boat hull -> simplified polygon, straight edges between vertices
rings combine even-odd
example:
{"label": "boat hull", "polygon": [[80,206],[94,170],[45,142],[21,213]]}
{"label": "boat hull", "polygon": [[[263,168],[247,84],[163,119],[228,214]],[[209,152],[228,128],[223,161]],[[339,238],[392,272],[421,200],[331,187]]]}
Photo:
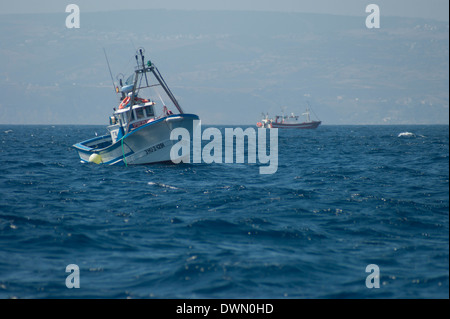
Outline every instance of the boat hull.
{"label": "boat hull", "polygon": [[321,123],[321,121],[314,121],[310,122],[298,123],[294,124],[280,123],[272,122],[271,124],[271,128],[276,128],[299,129],[316,129]]}
{"label": "boat hull", "polygon": [[[170,135],[173,129],[178,128],[186,128],[192,137],[192,134],[195,120],[199,120],[199,116],[192,114],[178,114],[162,118],[141,126],[135,129],[113,143],[110,135],[106,135],[87,140],[73,145],[77,151],[82,162],[96,162],[109,165],[135,165],[171,161],[177,162],[175,157],[171,159],[170,154],[171,147],[178,141],[170,139]],[[92,160],[93,153],[96,160]]]}

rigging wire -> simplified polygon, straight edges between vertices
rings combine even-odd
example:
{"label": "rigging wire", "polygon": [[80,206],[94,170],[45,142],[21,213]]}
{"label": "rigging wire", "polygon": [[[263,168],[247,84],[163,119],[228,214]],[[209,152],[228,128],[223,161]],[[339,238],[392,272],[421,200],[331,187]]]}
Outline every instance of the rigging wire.
{"label": "rigging wire", "polygon": [[115,85],[111,70],[108,58],[106,52],[105,48],[103,47],[104,54],[105,56],[109,71],[111,79],[113,85],[114,91],[116,94],[116,96],[118,92],[116,90],[116,85]]}
{"label": "rigging wire", "polygon": [[320,119],[316,114],[312,108],[311,110],[310,104],[308,101],[307,104],[309,108],[313,113],[316,118],[320,121]]}

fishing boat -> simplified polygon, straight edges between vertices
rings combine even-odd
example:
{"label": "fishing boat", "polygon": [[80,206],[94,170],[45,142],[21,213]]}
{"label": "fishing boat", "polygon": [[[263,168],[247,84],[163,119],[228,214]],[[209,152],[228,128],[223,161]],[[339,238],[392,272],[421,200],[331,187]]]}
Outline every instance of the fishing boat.
{"label": "fishing boat", "polygon": [[289,115],[284,115],[284,111],[282,116],[278,115],[273,119],[269,118],[268,114],[263,114],[263,117],[261,121],[257,123],[257,126],[261,128],[277,128],[300,129],[316,129],[321,123],[321,121],[315,121],[311,120],[310,115],[310,110],[308,107],[305,112],[301,114],[306,116],[306,121],[300,123],[299,116],[292,113]]}
{"label": "fishing boat", "polygon": [[[82,162],[92,162],[97,164],[118,165],[126,165],[145,164],[170,161],[179,162],[182,158],[177,158],[178,154],[171,154],[171,147],[179,141],[170,139],[171,130],[178,128],[185,128],[192,135],[195,120],[199,120],[198,115],[185,113],[170,89],[156,66],[150,61],[145,62],[144,49],[139,48],[135,56],[137,65],[134,71],[125,82],[120,78],[117,87],[110,72],[115,90],[119,97],[120,102],[117,108],[113,108],[113,113],[109,120],[109,126],[106,127],[107,133],[78,143],[73,146],[77,151]],[[160,86],[178,112],[174,113],[165,104],[161,95],[158,90]],[[161,103],[157,103],[149,97],[143,95],[144,89],[153,90],[158,96]]]}

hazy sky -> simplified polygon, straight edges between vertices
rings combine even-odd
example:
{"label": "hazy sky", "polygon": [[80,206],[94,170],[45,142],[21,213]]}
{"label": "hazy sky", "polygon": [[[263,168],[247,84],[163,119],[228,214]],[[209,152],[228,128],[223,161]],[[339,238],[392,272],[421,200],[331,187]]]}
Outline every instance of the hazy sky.
{"label": "hazy sky", "polygon": [[78,5],[83,12],[131,9],[156,9],[209,10],[251,10],[297,12],[328,13],[342,15],[365,15],[365,7],[369,4],[374,3],[378,5],[382,15],[391,16],[427,18],[449,21],[449,0],[443,0],[328,0],[225,0],[126,0],[68,0],[64,1],[58,0],[27,0],[9,1],[7,5],[4,5],[5,0],[1,0],[0,14],[23,13],[33,13],[64,12],[67,4],[73,3]]}

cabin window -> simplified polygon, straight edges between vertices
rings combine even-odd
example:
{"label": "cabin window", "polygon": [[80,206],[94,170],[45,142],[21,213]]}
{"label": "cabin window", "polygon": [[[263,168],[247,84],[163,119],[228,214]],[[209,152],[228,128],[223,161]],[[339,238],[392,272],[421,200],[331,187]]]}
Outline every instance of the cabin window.
{"label": "cabin window", "polygon": [[133,121],[135,119],[135,115],[133,111],[131,111],[131,117],[130,121]]}
{"label": "cabin window", "polygon": [[146,115],[148,117],[152,117],[154,116],[154,112],[152,106],[149,105],[145,107]]}
{"label": "cabin window", "polygon": [[144,113],[144,109],[143,108],[139,108],[134,111],[136,111],[136,115],[137,119],[140,119],[145,117]]}

